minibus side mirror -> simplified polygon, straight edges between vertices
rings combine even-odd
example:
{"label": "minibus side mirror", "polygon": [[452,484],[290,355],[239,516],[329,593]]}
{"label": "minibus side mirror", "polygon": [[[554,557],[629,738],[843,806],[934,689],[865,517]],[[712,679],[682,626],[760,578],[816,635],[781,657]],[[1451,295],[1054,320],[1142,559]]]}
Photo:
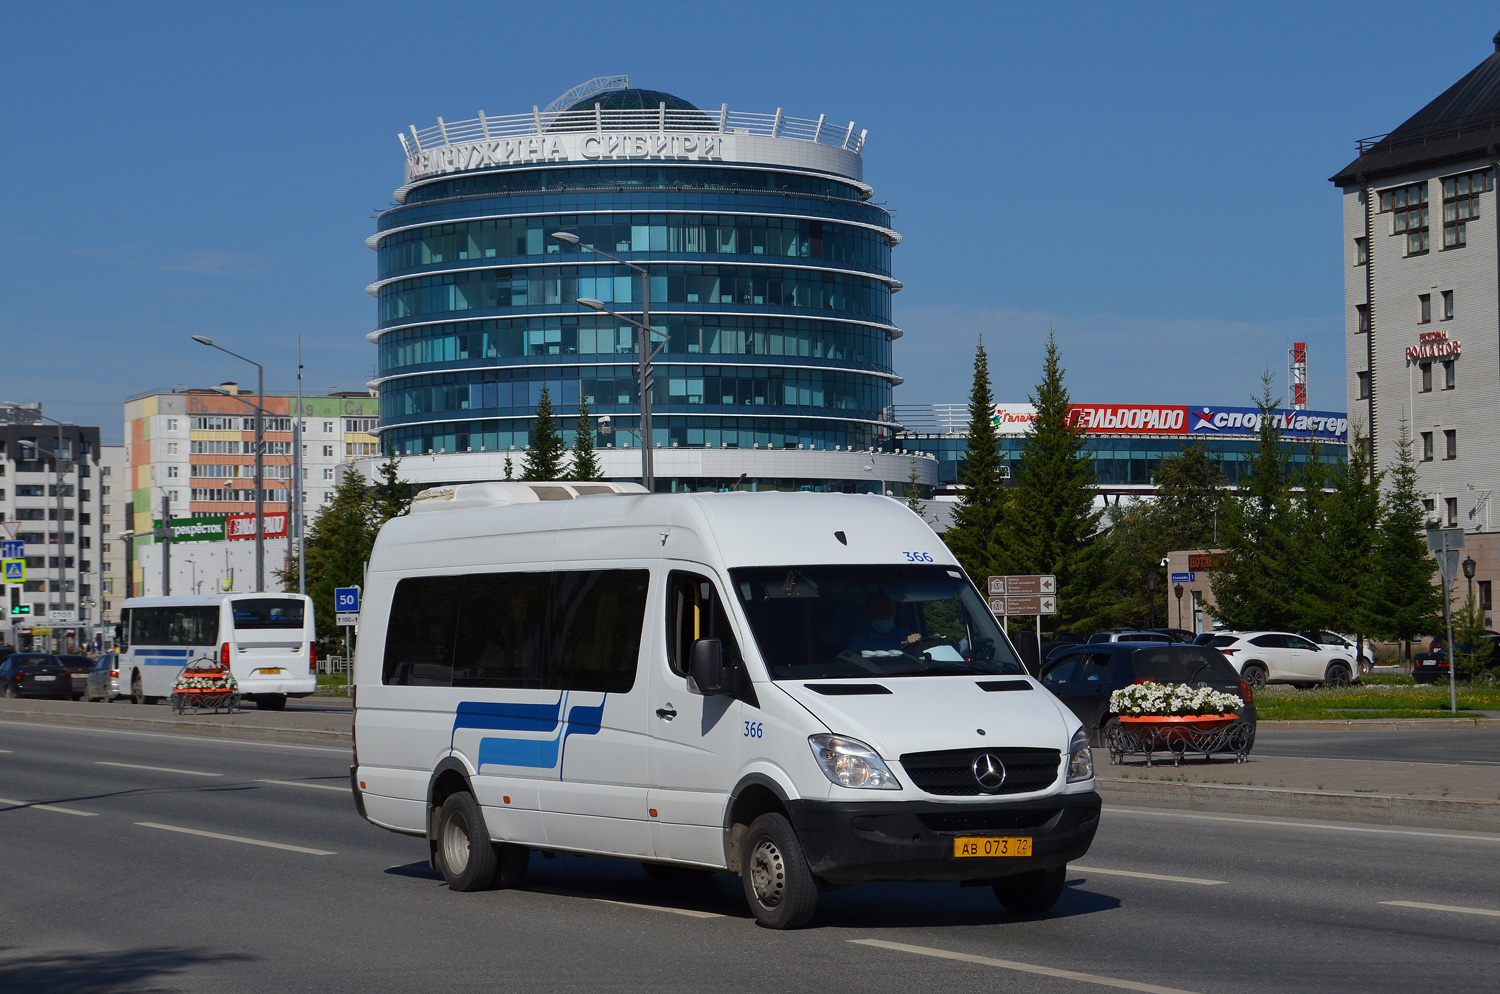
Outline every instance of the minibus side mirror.
{"label": "minibus side mirror", "polygon": [[723,694],[728,692],[727,679],[728,674],[724,664],[722,642],[718,639],[695,639],[691,649],[689,672],[698,693],[708,696]]}

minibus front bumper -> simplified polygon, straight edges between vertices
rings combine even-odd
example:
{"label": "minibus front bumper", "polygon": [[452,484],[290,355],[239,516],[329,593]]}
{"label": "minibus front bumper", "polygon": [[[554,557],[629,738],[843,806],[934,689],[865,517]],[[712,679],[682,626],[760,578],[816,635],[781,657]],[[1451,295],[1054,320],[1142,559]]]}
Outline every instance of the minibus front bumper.
{"label": "minibus front bumper", "polygon": [[[831,884],[850,884],[874,881],[989,881],[1033,870],[1061,866],[1087,853],[1098,826],[1101,801],[1097,792],[1090,791],[1022,801],[977,800],[972,803],[941,803],[926,801],[872,802],[788,801],[788,812],[813,873]],[[978,836],[1026,837],[1032,839],[1032,854],[1027,857],[955,857],[955,838]]]}

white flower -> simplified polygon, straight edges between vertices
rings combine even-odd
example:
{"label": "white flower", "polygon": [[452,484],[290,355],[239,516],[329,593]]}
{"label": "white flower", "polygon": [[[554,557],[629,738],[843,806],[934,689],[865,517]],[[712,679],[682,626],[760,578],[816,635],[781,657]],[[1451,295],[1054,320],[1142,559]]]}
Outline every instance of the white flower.
{"label": "white flower", "polygon": [[1196,688],[1183,684],[1161,684],[1154,682],[1143,682],[1113,691],[1110,701],[1110,712],[1134,716],[1179,715],[1214,715],[1231,713],[1243,706],[1243,700],[1236,695],[1221,693],[1208,688]]}

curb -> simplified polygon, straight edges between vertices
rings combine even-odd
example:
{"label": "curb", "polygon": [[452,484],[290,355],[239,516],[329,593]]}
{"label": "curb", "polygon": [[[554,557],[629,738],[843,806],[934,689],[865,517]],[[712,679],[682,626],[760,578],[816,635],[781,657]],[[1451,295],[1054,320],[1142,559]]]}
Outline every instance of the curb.
{"label": "curb", "polygon": [[1101,778],[1097,782],[1097,790],[1106,803],[1135,804],[1172,809],[1282,817],[1309,820],[1349,822],[1394,826],[1492,832],[1500,832],[1500,801],[1470,800],[1200,784],[1163,781],[1139,781]]}
{"label": "curb", "polygon": [[1480,718],[1386,719],[1313,719],[1291,720],[1259,720],[1256,727],[1286,730],[1327,731],[1366,730],[1392,731],[1401,730],[1417,730],[1470,729],[1500,725],[1495,719]]}
{"label": "curb", "polygon": [[334,747],[352,747],[352,733],[345,731],[288,728],[258,725],[238,724],[200,723],[193,719],[181,720],[95,716],[6,709],[0,712],[0,722],[9,721],[140,731],[231,739],[246,739],[285,744],[313,744]]}

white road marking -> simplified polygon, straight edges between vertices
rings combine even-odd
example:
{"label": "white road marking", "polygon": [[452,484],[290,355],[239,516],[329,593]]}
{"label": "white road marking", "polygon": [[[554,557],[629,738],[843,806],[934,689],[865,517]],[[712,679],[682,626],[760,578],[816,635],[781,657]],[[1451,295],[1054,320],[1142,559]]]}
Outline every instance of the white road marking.
{"label": "white road marking", "polygon": [[1105,805],[1105,809],[1112,814],[1137,815],[1156,817],[1225,822],[1261,826],[1348,832],[1366,834],[1381,834],[1490,843],[1500,843],[1500,835],[1476,832],[1472,833],[1434,832],[1412,829],[1371,827],[1329,822],[1240,817],[1164,810],[1155,810]]}
{"label": "white road marking", "polygon": [[0,753],[6,754],[10,754],[14,751],[6,749],[0,749]]}
{"label": "white road marking", "polygon": [[1419,909],[1441,911],[1495,917],[1500,917],[1500,910],[1444,905],[1418,902],[1398,901],[1384,901],[1379,903],[1383,905]]}
{"label": "white road marking", "polygon": [[989,966],[1021,972],[1152,994],[1194,994],[1179,989],[1006,960],[933,948],[873,939],[855,939],[851,943],[938,958]]}
{"label": "white road marking", "polygon": [[120,768],[150,771],[202,777],[219,777],[223,774],[144,765],[104,761],[98,761],[95,765]]}
{"label": "white road marking", "polygon": [[350,789],[348,786],[340,786],[324,784],[268,779],[261,779],[256,782],[283,786],[319,789],[348,793]]}
{"label": "white road marking", "polygon": [[726,917],[721,914],[688,909],[674,908],[595,898],[597,902],[639,909],[664,912],[692,918],[705,919]]}
{"label": "white road marking", "polygon": [[37,810],[87,817],[94,817],[98,814],[54,805],[0,798],[0,805],[4,805],[17,808],[31,808]]}
{"label": "white road marking", "polygon": [[334,852],[249,838],[151,822],[136,822],[137,826],[257,846],[320,856],[335,855]]}
{"label": "white road marking", "polygon": [[1068,871],[1089,874],[1097,874],[1154,880],[1169,882],[1209,886],[1226,884],[1226,881],[1190,877],[1156,874],[1144,872],[1100,868],[1068,864]]}

